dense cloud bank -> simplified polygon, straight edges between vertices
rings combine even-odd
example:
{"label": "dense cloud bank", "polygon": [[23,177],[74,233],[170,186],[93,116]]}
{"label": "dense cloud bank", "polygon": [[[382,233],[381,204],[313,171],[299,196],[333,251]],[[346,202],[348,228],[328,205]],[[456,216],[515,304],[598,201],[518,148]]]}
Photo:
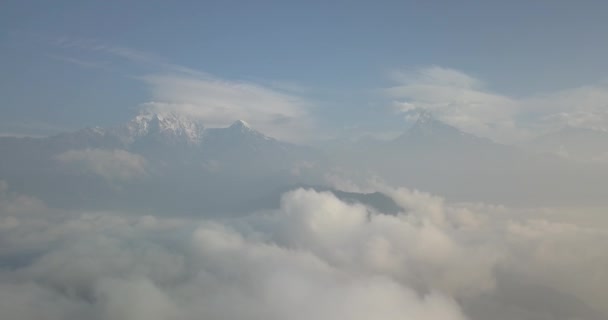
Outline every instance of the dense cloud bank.
{"label": "dense cloud bank", "polygon": [[112,212],[69,212],[54,210],[34,198],[13,193],[4,182],[0,187],[0,306],[3,319],[377,319],[605,319],[608,310],[604,303],[608,298],[608,253],[604,245],[608,239],[605,218],[591,211],[517,210],[479,204],[451,204],[438,197],[410,190],[380,187],[403,210],[398,214],[386,214],[361,204],[345,203],[330,193],[300,189],[283,194],[280,209],[227,219],[172,218]]}

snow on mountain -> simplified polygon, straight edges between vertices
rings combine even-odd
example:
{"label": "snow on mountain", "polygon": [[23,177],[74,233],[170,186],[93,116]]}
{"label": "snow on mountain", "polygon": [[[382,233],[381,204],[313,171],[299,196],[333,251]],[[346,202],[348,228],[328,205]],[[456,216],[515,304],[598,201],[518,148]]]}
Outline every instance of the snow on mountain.
{"label": "snow on mountain", "polygon": [[400,136],[395,139],[397,142],[414,141],[421,143],[428,143],[432,141],[436,142],[445,141],[455,142],[457,140],[478,143],[482,141],[490,142],[489,140],[464,132],[457,128],[435,118],[431,112],[426,110],[417,111],[417,118],[413,125],[405,132]]}
{"label": "snow on mountain", "polygon": [[118,129],[118,132],[125,134],[127,141],[132,142],[142,137],[151,136],[160,136],[175,139],[181,139],[190,144],[199,144],[203,135],[204,130],[204,126],[198,121],[185,116],[172,113],[153,113],[145,112],[138,115],[124,126]]}
{"label": "snow on mountain", "polygon": [[234,136],[248,137],[248,139],[255,139],[269,141],[277,141],[277,140],[269,137],[254,129],[246,122],[242,120],[237,120],[232,125],[222,130],[224,130],[231,135]]}
{"label": "snow on mountain", "polygon": [[437,119],[428,111],[423,111],[425,112],[420,112],[416,121],[409,131],[409,134],[416,135],[422,135],[426,136],[442,134],[453,134],[460,135],[465,134],[458,129],[447,124]]}
{"label": "snow on mountain", "polygon": [[[95,206],[106,208],[110,206],[132,206],[153,210],[164,208],[192,212],[209,211],[224,212],[233,211],[239,204],[261,196],[279,188],[296,183],[293,171],[299,162],[312,163],[317,154],[309,149],[271,138],[257,131],[244,121],[238,120],[229,126],[221,128],[207,128],[195,119],[171,113],[141,113],[123,125],[107,128],[94,127],[43,138],[20,138],[10,137],[0,138],[0,153],[4,157],[0,164],[0,179],[4,180],[22,192],[34,195],[53,205],[62,206]],[[134,158],[142,165],[142,174],[123,180],[109,180],[100,175],[100,167],[107,176],[113,176],[107,170],[117,169],[120,174],[133,163]],[[57,181],[62,181],[61,188],[57,187]]]}
{"label": "snow on mountain", "polygon": [[253,130],[249,124],[243,120],[237,120],[229,127],[232,128],[236,130],[249,131]]}
{"label": "snow on mountain", "polygon": [[[262,141],[280,143],[280,141],[269,137],[253,129],[248,123],[243,120],[238,120],[229,126],[221,128],[207,128],[199,121],[186,116],[173,113],[153,113],[145,112],[138,115],[124,125],[107,131],[110,132],[128,145],[147,143],[148,144],[154,144],[161,143],[167,145],[188,145],[192,147],[201,147],[206,144],[213,143],[218,139],[227,144],[256,143]],[[102,130],[104,129],[98,128],[94,130]]]}

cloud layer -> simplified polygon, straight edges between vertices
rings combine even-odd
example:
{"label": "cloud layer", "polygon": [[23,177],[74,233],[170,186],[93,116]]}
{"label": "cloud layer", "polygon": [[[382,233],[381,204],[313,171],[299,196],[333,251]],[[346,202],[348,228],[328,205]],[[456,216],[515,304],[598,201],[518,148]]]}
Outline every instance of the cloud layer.
{"label": "cloud layer", "polygon": [[70,150],[57,155],[55,159],[60,162],[68,165],[75,166],[85,173],[93,174],[109,180],[126,180],[145,175],[147,162],[145,158],[140,155],[123,150],[90,149]]}
{"label": "cloud layer", "polygon": [[[602,319],[588,304],[601,309],[608,294],[604,285],[608,279],[608,256],[599,244],[608,240],[605,228],[575,220],[572,215],[548,211],[527,212],[476,204],[462,205],[448,204],[440,197],[401,188],[379,187],[403,208],[399,215],[386,215],[363,205],[343,202],[330,193],[301,189],[283,194],[280,209],[228,219],[173,218],[105,212],[67,212],[48,208],[32,199],[14,194],[4,185],[0,198],[0,262],[0,310],[10,319],[55,319],[78,318],[101,319],[386,319],[566,319],[571,318]],[[504,286],[527,275],[540,286],[542,294],[533,296],[524,304],[508,297],[526,294],[529,286]],[[566,302],[576,306],[563,311],[556,307]]]}

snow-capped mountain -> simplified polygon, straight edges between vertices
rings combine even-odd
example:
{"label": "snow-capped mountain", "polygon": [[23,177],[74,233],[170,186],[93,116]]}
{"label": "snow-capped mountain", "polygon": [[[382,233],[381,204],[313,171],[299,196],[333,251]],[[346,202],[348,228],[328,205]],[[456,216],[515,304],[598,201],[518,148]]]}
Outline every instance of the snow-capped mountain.
{"label": "snow-capped mountain", "polygon": [[[354,179],[361,175],[363,183],[368,176],[376,176],[391,184],[398,185],[406,185],[446,196],[447,198],[463,201],[473,201],[480,200],[488,202],[521,204],[529,201],[539,203],[550,200],[586,199],[589,203],[600,200],[599,192],[595,194],[582,195],[576,190],[584,190],[584,186],[592,182],[601,185],[608,173],[605,169],[584,167],[554,156],[536,154],[517,147],[500,144],[462,131],[434,117],[429,113],[423,111],[401,135],[392,140],[369,140],[364,144],[354,144],[350,147],[343,147],[340,154],[334,156],[335,162],[340,164],[340,170],[347,170],[349,178]],[[599,171],[604,178],[600,178]]]}
{"label": "snow-capped mountain", "polygon": [[[354,182],[364,184],[373,176],[395,185],[403,185],[444,195],[450,199],[504,203],[533,200],[542,203],[543,199],[581,199],[604,202],[608,197],[604,192],[608,174],[604,169],[590,168],[591,164],[579,165],[560,158],[535,154],[510,146],[503,145],[466,133],[435,118],[430,113],[421,113],[416,121],[400,136],[392,140],[368,139],[364,142],[344,142],[345,147],[331,146],[322,151],[277,140],[257,131],[244,121],[238,120],[225,128],[209,128],[195,120],[181,115],[144,113],[121,125],[111,128],[90,128],[45,138],[0,138],[0,180],[6,180],[16,191],[34,195],[57,206],[66,204],[101,207],[135,205],[146,209],[179,208],[184,211],[208,210],[220,212],[234,210],[236,205],[253,201],[275,190],[299,184],[320,185],[328,182],[334,172],[347,172]],[[594,183],[595,194],[577,195],[578,190],[590,190],[581,186]]]}
{"label": "snow-capped mountain", "polygon": [[118,128],[117,133],[125,135],[124,137],[127,141],[132,142],[143,137],[152,136],[174,142],[181,142],[191,144],[200,144],[204,132],[204,128],[203,124],[189,117],[172,113],[160,113],[142,112],[122,127]]}
{"label": "snow-capped mountain", "polygon": [[221,144],[226,148],[244,147],[251,148],[277,147],[277,149],[284,149],[295,146],[267,136],[251,127],[248,123],[242,120],[237,120],[229,126],[221,128],[208,128],[199,120],[186,116],[173,113],[160,113],[142,112],[124,124],[115,127],[105,128],[99,127],[87,128],[72,132],[63,133],[47,138],[47,142],[52,142],[55,148],[63,149],[78,148],[117,148],[131,150],[136,150],[144,152],[148,149],[171,148],[177,148],[202,151],[210,148],[217,149],[217,145]]}
{"label": "snow-capped mountain", "polygon": [[394,140],[394,144],[413,145],[425,145],[448,144],[493,144],[492,141],[465,132],[434,117],[432,113],[425,110],[417,111],[416,120],[410,128]]}
{"label": "snow-capped mountain", "polygon": [[277,144],[281,142],[273,138],[269,137],[254,129],[246,122],[242,120],[237,120],[227,128],[211,128],[206,130],[204,134],[203,141],[205,143],[227,143],[232,144],[236,143],[263,144]]}
{"label": "snow-capped mountain", "polygon": [[172,113],[146,113],[138,115],[123,126],[104,131],[107,134],[114,135],[126,144],[126,148],[140,149],[157,148],[161,145],[168,147],[186,147],[191,150],[197,150],[209,155],[215,152],[222,152],[230,150],[230,152],[239,152],[239,148],[249,150],[272,151],[268,149],[286,150],[295,146],[267,136],[256,130],[244,120],[237,120],[227,127],[213,128],[206,128],[203,123],[195,119]]}
{"label": "snow-capped mountain", "polygon": [[450,135],[460,135],[464,134],[462,131],[443,122],[436,119],[430,111],[422,110],[417,113],[417,118],[413,125],[406,133],[407,134],[413,136],[433,136],[449,134]]}
{"label": "snow-capped mountain", "polygon": [[[278,188],[295,184],[294,170],[302,171],[298,163],[302,162],[311,163],[317,154],[307,148],[274,139],[257,131],[244,121],[238,120],[231,125],[223,128],[206,128],[203,123],[182,115],[167,113],[142,113],[124,124],[109,128],[88,128],[44,138],[22,138],[8,137],[0,138],[0,180],[6,180],[15,190],[36,196],[51,204],[102,208],[130,206],[157,210],[164,207],[191,212],[195,210],[218,211],[234,210],[239,204]],[[130,194],[126,199],[122,194]]]}
{"label": "snow-capped mountain", "polygon": [[124,124],[114,127],[96,127],[86,128],[72,132],[61,133],[47,138],[37,139],[43,141],[51,147],[60,150],[74,148],[130,148],[136,144],[144,142],[153,144],[178,145],[186,145],[195,146],[200,145],[205,131],[203,124],[194,119],[171,113],[158,113],[142,112]]}

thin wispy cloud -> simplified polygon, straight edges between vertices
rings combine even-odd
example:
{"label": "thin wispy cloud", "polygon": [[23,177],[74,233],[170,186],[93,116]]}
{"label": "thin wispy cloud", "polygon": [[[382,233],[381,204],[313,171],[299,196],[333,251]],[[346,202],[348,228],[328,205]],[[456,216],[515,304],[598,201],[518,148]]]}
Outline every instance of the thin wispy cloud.
{"label": "thin wispy cloud", "polygon": [[84,68],[95,69],[111,69],[107,61],[98,61],[90,60],[75,58],[67,56],[53,55],[49,55],[50,58],[60,61],[73,64],[80,67]]}
{"label": "thin wispy cloud", "polygon": [[168,62],[163,58],[155,54],[127,47],[109,44],[95,39],[78,38],[68,37],[61,37],[50,40],[52,44],[63,49],[74,49],[103,54],[128,61],[129,62],[149,67],[157,70],[170,71],[198,75],[204,75],[204,73],[190,68]]}
{"label": "thin wispy cloud", "polygon": [[542,133],[568,126],[604,130],[608,129],[608,86],[604,83],[557,91],[521,98],[500,94],[486,89],[483,81],[458,70],[435,66],[413,70],[393,72],[392,77],[397,84],[384,90],[385,95],[393,100],[394,110],[407,113],[417,108],[429,110],[442,120],[465,131],[504,142],[515,142]]}
{"label": "thin wispy cloud", "polygon": [[[227,126],[237,120],[243,120],[249,123],[255,128],[271,136],[291,141],[303,141],[313,136],[313,121],[309,111],[312,106],[305,98],[298,95],[306,89],[291,82],[265,81],[259,83],[248,81],[222,79],[208,73],[168,62],[157,55],[125,47],[105,44],[97,40],[85,39],[75,39],[65,37],[54,40],[54,45],[67,49],[74,48],[113,57],[128,63],[144,66],[144,70],[131,76],[147,85],[151,101],[142,102],[140,106],[141,111],[162,113],[167,112],[185,115],[199,120],[207,127],[220,127]],[[79,59],[68,58],[64,60],[90,68],[95,63],[86,63]]]}
{"label": "thin wispy cloud", "polygon": [[307,111],[309,106],[305,99],[259,85],[251,83],[230,81],[209,77],[195,77],[176,75],[151,75],[142,77],[143,81],[149,86],[153,100],[142,105],[145,109],[157,112],[174,112],[188,115],[201,120],[206,126],[217,127],[226,126],[238,119],[245,120],[254,127],[271,136],[289,140],[300,140],[310,134],[312,121]]}

